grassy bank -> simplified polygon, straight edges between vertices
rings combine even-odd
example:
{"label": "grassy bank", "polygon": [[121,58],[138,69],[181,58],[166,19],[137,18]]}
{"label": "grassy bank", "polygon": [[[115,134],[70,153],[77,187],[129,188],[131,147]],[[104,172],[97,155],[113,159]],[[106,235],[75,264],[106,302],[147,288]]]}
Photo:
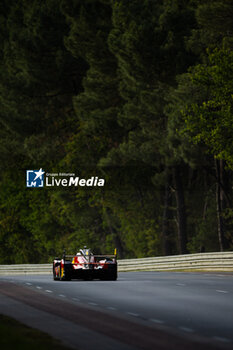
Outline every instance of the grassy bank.
{"label": "grassy bank", "polygon": [[54,339],[47,334],[31,328],[26,326],[19,322],[13,319],[3,315],[0,315],[0,345],[1,349],[14,350],[32,350],[30,349],[37,350],[68,350],[68,348],[63,346],[59,345],[59,341]]}

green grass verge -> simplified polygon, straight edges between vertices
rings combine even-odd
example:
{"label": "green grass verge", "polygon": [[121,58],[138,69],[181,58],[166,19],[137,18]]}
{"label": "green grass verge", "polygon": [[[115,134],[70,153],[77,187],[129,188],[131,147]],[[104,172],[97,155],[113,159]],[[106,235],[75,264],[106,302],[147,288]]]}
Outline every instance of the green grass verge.
{"label": "green grass verge", "polygon": [[47,334],[31,328],[26,326],[19,322],[13,319],[3,315],[0,315],[0,348],[8,350],[66,350],[71,349],[60,345],[58,340],[53,339],[52,337]]}

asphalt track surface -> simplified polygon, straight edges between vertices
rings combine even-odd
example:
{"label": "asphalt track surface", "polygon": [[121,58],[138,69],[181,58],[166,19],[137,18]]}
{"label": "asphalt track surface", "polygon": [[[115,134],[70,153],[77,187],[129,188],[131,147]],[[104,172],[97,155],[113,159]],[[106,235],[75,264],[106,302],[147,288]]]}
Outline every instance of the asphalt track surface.
{"label": "asphalt track surface", "polygon": [[79,350],[100,349],[112,350],[161,349],[233,349],[233,274],[212,273],[140,272],[120,273],[117,281],[84,281],[80,280],[66,281],[53,281],[51,276],[0,276],[0,312],[16,318],[27,324],[45,331],[60,339],[66,344]]}

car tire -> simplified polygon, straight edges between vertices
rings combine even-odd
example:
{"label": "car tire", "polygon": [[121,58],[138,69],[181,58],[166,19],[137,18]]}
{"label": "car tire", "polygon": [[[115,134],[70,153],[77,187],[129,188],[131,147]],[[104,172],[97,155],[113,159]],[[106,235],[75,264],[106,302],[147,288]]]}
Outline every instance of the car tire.
{"label": "car tire", "polygon": [[110,276],[109,280],[114,281],[118,280],[117,279],[117,275],[115,274],[114,274]]}
{"label": "car tire", "polygon": [[102,276],[101,275],[100,280],[107,281],[116,281],[117,279],[117,274],[113,273],[108,275]]}
{"label": "car tire", "polygon": [[66,276],[66,275],[61,277],[61,268],[60,266],[59,280],[62,281],[69,281],[72,279],[68,276]]}
{"label": "car tire", "polygon": [[58,280],[57,276],[56,275],[54,267],[53,268],[53,280]]}

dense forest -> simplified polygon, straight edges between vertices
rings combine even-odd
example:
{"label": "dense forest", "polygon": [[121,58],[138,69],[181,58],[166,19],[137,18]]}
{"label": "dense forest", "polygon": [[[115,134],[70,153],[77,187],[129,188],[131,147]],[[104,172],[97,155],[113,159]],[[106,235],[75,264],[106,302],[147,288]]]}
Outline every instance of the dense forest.
{"label": "dense forest", "polygon": [[[120,258],[140,257],[228,250],[233,249],[233,21],[233,0],[2,0],[0,4],[0,174],[0,263],[48,262],[64,248],[71,253],[83,245],[88,245],[97,253],[111,253],[116,246]],[[71,172],[84,178],[99,176],[105,179],[105,187],[59,187],[27,188],[25,184],[26,169],[41,169],[47,172]]]}

